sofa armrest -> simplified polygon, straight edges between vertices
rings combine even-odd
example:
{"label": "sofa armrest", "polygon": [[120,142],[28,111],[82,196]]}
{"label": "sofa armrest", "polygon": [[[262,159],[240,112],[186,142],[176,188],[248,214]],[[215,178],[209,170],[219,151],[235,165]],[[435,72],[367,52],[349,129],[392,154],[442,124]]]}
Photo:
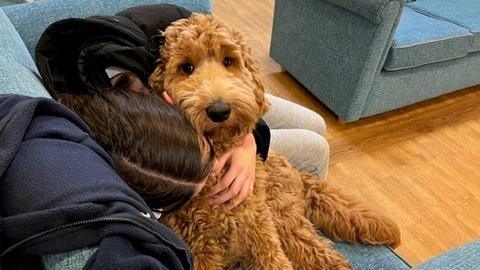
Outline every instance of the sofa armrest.
{"label": "sofa armrest", "polygon": [[338,115],[343,121],[353,121],[360,118],[374,81],[378,77],[392,42],[393,37],[405,5],[404,0],[304,0],[300,1],[288,0],[276,0],[270,54],[274,59],[299,81],[313,94]]}
{"label": "sofa armrest", "polygon": [[405,5],[404,4],[406,0],[324,0],[330,3],[348,10],[361,16],[367,19],[373,23],[377,24],[381,23],[383,11],[390,2],[397,2],[401,5]]}

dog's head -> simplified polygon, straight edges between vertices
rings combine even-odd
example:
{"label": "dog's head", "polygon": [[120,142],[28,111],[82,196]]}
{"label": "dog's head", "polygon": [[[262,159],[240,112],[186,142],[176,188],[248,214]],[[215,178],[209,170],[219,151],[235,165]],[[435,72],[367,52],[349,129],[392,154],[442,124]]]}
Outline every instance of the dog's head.
{"label": "dog's head", "polygon": [[251,50],[240,33],[228,27],[218,19],[213,16],[195,14],[190,18],[177,21],[167,28],[165,32],[165,42],[161,50],[161,62],[150,78],[150,87],[158,93],[165,91],[172,97],[174,103],[180,107],[199,132],[214,137],[220,134],[231,136],[241,136],[251,131],[258,119],[267,111],[269,106],[264,97],[264,87],[260,76],[258,64],[252,56]]}

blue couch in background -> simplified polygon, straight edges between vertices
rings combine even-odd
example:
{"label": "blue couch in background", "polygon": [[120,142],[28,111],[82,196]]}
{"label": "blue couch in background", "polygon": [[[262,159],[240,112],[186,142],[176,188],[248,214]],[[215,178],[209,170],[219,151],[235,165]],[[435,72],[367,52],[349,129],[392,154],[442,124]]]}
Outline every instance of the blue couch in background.
{"label": "blue couch in background", "polygon": [[[210,0],[73,0],[46,0],[37,3],[13,5],[0,8],[0,93],[14,93],[32,96],[39,96],[48,97],[48,93],[44,87],[32,56],[37,42],[41,34],[48,25],[58,20],[69,17],[84,17],[97,14],[113,14],[119,11],[136,5],[160,3],[172,3],[183,6],[193,11],[208,13],[212,10]],[[341,243],[335,243],[335,247],[347,257],[355,269],[374,270],[378,269],[395,270],[411,269],[409,265],[386,246],[375,246]],[[443,269],[475,269],[480,263],[480,242],[475,242],[435,258],[415,269],[423,270],[432,269],[438,270]],[[48,261],[60,269],[76,269],[70,255],[55,256]],[[74,252],[78,262],[84,260],[95,250],[93,246],[92,249]],[[363,9],[364,14],[375,18],[373,14],[369,13],[368,9]],[[71,260],[66,262],[65,258]],[[281,0],[276,0],[281,4]]]}
{"label": "blue couch in background", "polygon": [[343,120],[348,122],[404,106],[460,89],[480,84],[480,0],[418,0],[405,4],[405,0],[276,0],[270,55],[312,93]]}

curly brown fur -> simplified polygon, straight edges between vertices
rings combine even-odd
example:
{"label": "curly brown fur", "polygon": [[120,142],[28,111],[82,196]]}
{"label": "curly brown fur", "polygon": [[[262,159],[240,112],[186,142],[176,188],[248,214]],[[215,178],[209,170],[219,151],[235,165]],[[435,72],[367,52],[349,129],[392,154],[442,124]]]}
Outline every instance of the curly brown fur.
{"label": "curly brown fur", "polygon": [[[308,174],[301,173],[292,167],[284,157],[272,150],[265,164],[258,158],[256,166],[256,178],[254,191],[244,203],[231,211],[228,205],[209,206],[207,195],[211,187],[217,183],[217,178],[210,176],[201,195],[176,212],[161,219],[182,236],[195,254],[196,269],[227,269],[239,262],[249,269],[351,269],[343,256],[331,248],[330,241],[317,235],[315,229],[324,230],[330,237],[355,242],[398,245],[400,239],[398,227],[387,218],[371,211],[325,181],[321,181]],[[244,136],[251,131],[257,120],[265,113],[269,106],[264,97],[264,88],[261,80],[258,66],[241,34],[230,28],[214,17],[197,14],[188,19],[178,21],[165,30],[166,43],[161,50],[161,63],[150,78],[150,87],[159,94],[166,90],[199,131],[213,139],[217,156],[239,144]],[[222,122],[212,121],[205,110],[219,99],[229,103],[231,107],[229,118]],[[194,65],[193,73],[188,65],[185,69],[185,64]]]}

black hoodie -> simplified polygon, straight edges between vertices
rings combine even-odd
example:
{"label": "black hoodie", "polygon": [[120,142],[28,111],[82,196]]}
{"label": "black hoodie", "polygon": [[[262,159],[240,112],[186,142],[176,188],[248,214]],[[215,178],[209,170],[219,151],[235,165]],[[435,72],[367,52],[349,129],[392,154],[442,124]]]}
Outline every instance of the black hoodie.
{"label": "black hoodie", "polygon": [[48,90],[53,97],[61,93],[80,94],[94,93],[100,89],[104,89],[111,86],[108,78],[105,69],[111,66],[118,66],[135,73],[146,84],[149,76],[153,71],[159,58],[159,48],[163,43],[163,37],[161,33],[168,25],[177,20],[190,17],[192,13],[184,8],[168,4],[159,4],[134,7],[125,10],[113,16],[94,16],[86,18],[72,18],[61,20],[50,25],[43,33],[36,47],[36,62]]}
{"label": "black hoodie", "polygon": [[192,258],[184,244],[172,231],[157,221],[144,201],[118,175],[108,154],[93,141],[85,124],[65,107],[53,100],[12,95],[0,95],[0,269],[43,269],[39,256],[70,251],[97,245],[98,249],[87,262],[86,268],[103,270],[114,269],[192,269]]}

